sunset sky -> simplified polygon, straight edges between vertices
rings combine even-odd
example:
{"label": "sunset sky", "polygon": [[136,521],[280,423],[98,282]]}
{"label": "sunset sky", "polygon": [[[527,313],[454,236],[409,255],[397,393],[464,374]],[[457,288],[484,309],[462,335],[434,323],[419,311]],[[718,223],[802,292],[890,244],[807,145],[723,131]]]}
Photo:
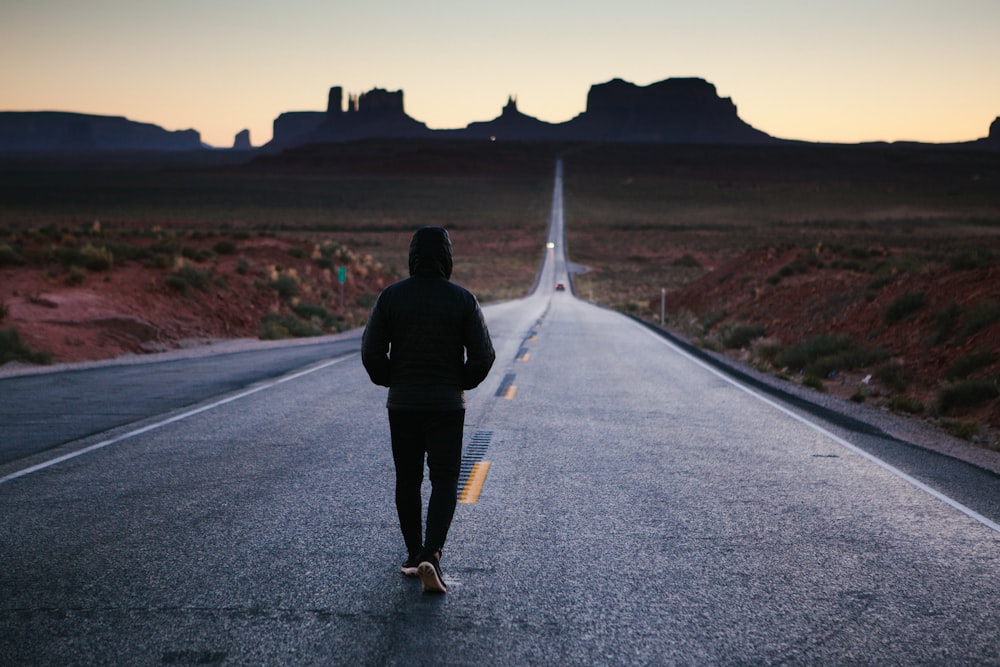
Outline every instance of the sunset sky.
{"label": "sunset sky", "polygon": [[505,2],[377,0],[172,0],[168,3],[121,0],[4,0],[0,13],[0,111],[57,110],[122,116],[174,130],[193,128],[212,146],[231,146],[235,133],[248,127],[254,146],[268,142],[274,118],[284,111],[324,110],[329,86],[342,85],[346,95],[378,88],[403,91],[406,113],[434,129],[455,128],[497,117],[509,94],[516,96],[521,112],[552,123],[566,121],[583,111],[589,86],[618,77],[642,86],[671,77],[699,76],[714,84],[722,97],[731,97],[744,121],[776,137],[816,141],[853,142],[878,140],[963,141],[984,137],[1000,109],[1000,0],[841,0],[835,3],[806,0],[577,0],[509,0]]}

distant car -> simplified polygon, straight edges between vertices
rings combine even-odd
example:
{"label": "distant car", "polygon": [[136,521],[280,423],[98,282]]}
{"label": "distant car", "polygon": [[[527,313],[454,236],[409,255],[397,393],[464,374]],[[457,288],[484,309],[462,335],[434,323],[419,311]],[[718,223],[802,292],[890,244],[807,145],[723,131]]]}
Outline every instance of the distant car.
{"label": "distant car", "polygon": [[555,288],[558,291],[564,291],[566,288],[565,284],[560,282],[561,283],[556,283]]}

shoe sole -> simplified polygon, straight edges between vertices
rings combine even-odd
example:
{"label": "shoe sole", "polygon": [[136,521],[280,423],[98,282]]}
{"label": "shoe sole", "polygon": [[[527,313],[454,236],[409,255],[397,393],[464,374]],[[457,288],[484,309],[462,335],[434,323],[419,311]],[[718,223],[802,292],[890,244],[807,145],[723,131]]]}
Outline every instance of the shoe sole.
{"label": "shoe sole", "polygon": [[418,571],[422,584],[424,593],[434,593],[441,594],[446,593],[446,587],[441,579],[432,563],[424,561],[418,567]]}
{"label": "shoe sole", "polygon": [[408,577],[414,577],[414,578],[419,576],[419,571],[418,567],[414,566],[411,567],[403,566],[400,569],[402,574]]}

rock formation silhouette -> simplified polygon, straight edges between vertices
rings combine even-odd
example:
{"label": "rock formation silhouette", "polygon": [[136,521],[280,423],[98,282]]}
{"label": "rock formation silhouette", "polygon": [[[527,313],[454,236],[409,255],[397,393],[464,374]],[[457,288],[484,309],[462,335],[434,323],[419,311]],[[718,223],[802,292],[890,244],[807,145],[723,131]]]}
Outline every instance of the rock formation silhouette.
{"label": "rock formation silhouette", "polygon": [[251,150],[253,147],[251,142],[249,129],[244,129],[235,135],[233,146],[233,150]]}
{"label": "rock formation silhouette", "polygon": [[346,110],[342,108],[343,92],[341,87],[330,88],[327,112],[298,112],[282,114],[274,123],[274,136],[267,149],[277,150],[307,143],[347,141],[368,138],[429,138],[526,140],[707,143],[768,143],[779,141],[739,119],[736,107],[729,98],[720,98],[713,84],[696,78],[666,80],[643,87],[618,79],[590,87],[585,112],[565,123],[548,123],[519,112],[514,96],[510,96],[500,115],[491,121],[475,122],[462,129],[431,130],[405,113],[402,92],[376,89],[358,96],[350,96]]}
{"label": "rock formation silhouette", "polygon": [[50,151],[79,152],[132,150],[154,150],[161,151],[196,150],[204,147],[198,132],[192,129],[180,131],[168,131],[156,125],[132,121],[125,118],[65,112],[42,111],[38,112],[0,112],[0,152],[27,152]]}

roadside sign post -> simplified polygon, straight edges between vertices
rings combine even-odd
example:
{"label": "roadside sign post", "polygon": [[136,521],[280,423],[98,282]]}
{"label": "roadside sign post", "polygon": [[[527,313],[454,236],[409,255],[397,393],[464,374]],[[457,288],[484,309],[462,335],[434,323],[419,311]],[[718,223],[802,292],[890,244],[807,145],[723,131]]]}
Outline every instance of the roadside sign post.
{"label": "roadside sign post", "polygon": [[343,310],[344,306],[344,285],[346,281],[346,277],[347,273],[345,266],[338,266],[338,280],[340,287],[340,309]]}
{"label": "roadside sign post", "polygon": [[663,327],[665,323],[665,300],[666,290],[665,288],[661,288],[660,326]]}

